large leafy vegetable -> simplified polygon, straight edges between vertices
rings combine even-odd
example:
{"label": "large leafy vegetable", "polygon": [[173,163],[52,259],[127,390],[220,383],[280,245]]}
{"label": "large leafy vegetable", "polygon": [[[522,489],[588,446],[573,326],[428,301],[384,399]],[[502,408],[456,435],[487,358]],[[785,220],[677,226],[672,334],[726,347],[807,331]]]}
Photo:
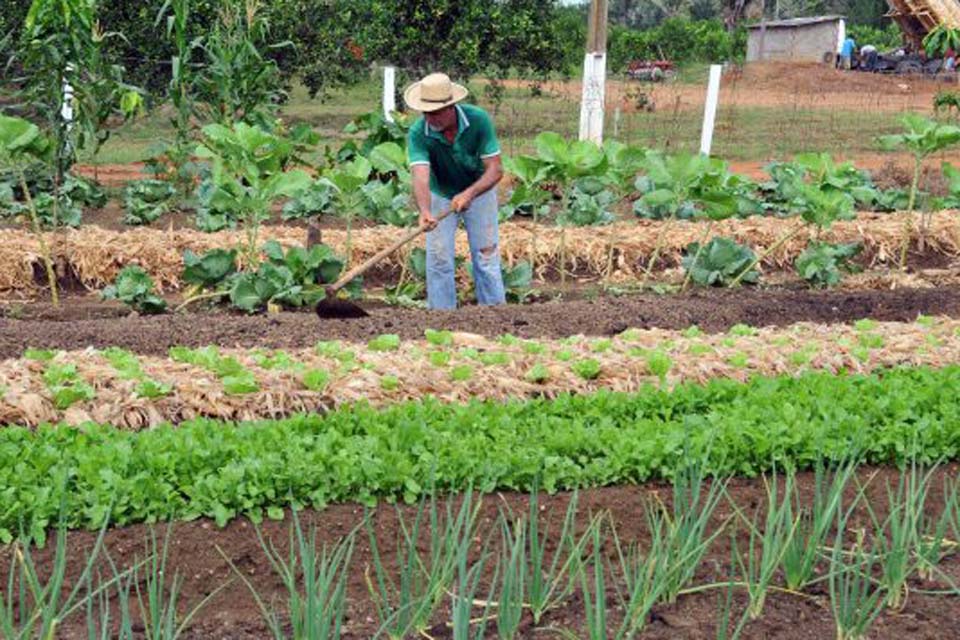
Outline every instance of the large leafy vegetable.
{"label": "large leafy vegetable", "polygon": [[813,242],[798,257],[795,264],[798,274],[814,287],[832,287],[839,283],[842,277],[842,272],[852,270],[848,262],[862,251],[862,243],[832,244],[821,242]]}
{"label": "large leafy vegetable", "polygon": [[141,225],[151,223],[169,211],[171,202],[176,193],[176,189],[170,182],[159,180],[141,180],[128,183],[124,190],[124,202],[125,214],[122,222],[129,225]]}
{"label": "large leafy vegetable", "polygon": [[162,313],[166,308],[166,301],[154,294],[154,281],[140,266],[129,266],[121,270],[116,279],[115,283],[103,289],[101,296],[105,299],[120,301],[142,314],[151,314]]}
{"label": "large leafy vegetable", "polygon": [[739,277],[742,282],[755,283],[759,278],[759,272],[752,270],[742,276],[740,275],[754,263],[755,256],[752,250],[727,238],[720,237],[713,239],[703,247],[696,243],[692,243],[687,247],[681,264],[694,282],[703,286],[724,286]]}

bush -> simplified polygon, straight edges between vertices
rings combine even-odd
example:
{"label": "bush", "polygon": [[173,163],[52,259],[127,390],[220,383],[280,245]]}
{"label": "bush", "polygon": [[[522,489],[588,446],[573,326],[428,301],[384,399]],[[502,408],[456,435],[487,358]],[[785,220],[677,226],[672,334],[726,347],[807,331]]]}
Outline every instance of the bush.
{"label": "bush", "polygon": [[746,28],[740,28],[733,32],[728,32],[720,20],[702,20],[696,21],[683,18],[670,18],[652,29],[640,30],[617,26],[611,26],[608,53],[608,63],[612,72],[624,72],[631,61],[637,59],[659,59],[663,56],[677,64],[695,62],[721,62],[727,60],[739,60],[744,57],[746,49]]}

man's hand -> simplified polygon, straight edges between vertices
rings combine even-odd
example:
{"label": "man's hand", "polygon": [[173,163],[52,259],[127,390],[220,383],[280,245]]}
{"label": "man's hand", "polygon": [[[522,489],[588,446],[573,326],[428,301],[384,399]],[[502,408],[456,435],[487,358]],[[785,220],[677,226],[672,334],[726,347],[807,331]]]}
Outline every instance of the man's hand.
{"label": "man's hand", "polygon": [[470,190],[466,190],[455,196],[451,201],[451,206],[452,210],[459,213],[464,211],[469,208],[474,199],[474,195]]}
{"label": "man's hand", "polygon": [[419,218],[419,225],[424,228],[428,231],[432,231],[437,225],[437,221],[430,211],[421,211]]}

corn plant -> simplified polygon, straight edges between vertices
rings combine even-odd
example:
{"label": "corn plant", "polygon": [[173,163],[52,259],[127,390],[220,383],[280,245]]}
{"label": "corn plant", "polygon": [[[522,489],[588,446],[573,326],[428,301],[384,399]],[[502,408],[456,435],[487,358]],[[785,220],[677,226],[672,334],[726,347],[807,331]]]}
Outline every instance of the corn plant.
{"label": "corn plant", "polygon": [[[119,113],[128,119],[141,109],[142,99],[138,89],[123,83],[123,66],[108,63],[103,56],[104,43],[116,34],[104,33],[97,20],[97,5],[93,0],[32,0],[23,24],[16,60],[29,79],[22,83],[26,88],[24,98],[43,121],[46,133],[52,142],[52,162],[55,179],[54,197],[59,198],[65,175],[76,159],[78,153],[91,145],[97,150],[110,133],[104,128],[108,120]],[[67,105],[64,88],[65,83],[72,88],[72,97]],[[73,112],[69,120],[63,117],[65,105]]]}
{"label": "corn plant", "polygon": [[[454,578],[459,555],[465,547],[469,548],[475,530],[480,504],[474,502],[472,491],[464,495],[460,508],[454,512],[452,501],[446,504],[446,518],[442,517],[435,496],[421,502],[412,523],[407,524],[398,508],[397,513],[399,528],[395,570],[389,570],[384,564],[370,517],[365,520],[374,567],[373,575],[367,572],[367,584],[381,625],[380,632],[392,639],[406,638],[409,633],[418,633],[426,629],[433,614]],[[425,531],[430,535],[426,557],[422,556],[418,546]]]}
{"label": "corn plant", "polygon": [[[843,509],[844,493],[856,471],[856,461],[852,459],[840,465],[828,481],[827,470],[822,460],[818,461],[814,473],[814,488],[813,501],[809,508],[805,508],[798,489],[794,483],[791,499],[785,505],[790,511],[787,517],[794,520],[795,532],[788,542],[781,560],[781,564],[787,588],[798,592],[810,584],[814,579],[816,564],[826,543],[831,526]],[[848,509],[853,509],[862,495],[861,491]],[[795,507],[796,515],[792,512]]]}
{"label": "corn plant", "polygon": [[[799,523],[793,519],[791,505],[792,495],[795,489],[795,474],[786,473],[782,496],[779,490],[777,476],[775,470],[771,480],[764,479],[767,499],[765,520],[762,533],[758,525],[759,516],[755,515],[752,520],[747,520],[732,501],[734,508],[744,521],[749,530],[749,543],[746,563],[738,553],[737,558],[749,597],[748,616],[755,621],[762,614],[767,594],[774,578],[788,550]],[[736,544],[734,537],[734,549]]]}
{"label": "corn plant", "polygon": [[[323,638],[334,639],[341,637],[346,601],[346,584],[356,536],[354,531],[330,547],[318,545],[316,525],[305,532],[296,510],[293,510],[293,520],[289,528],[288,552],[284,554],[278,550],[272,541],[266,541],[259,526],[256,531],[260,545],[276,575],[280,578],[286,593],[286,600],[280,608],[266,604],[245,575],[237,569],[222,551],[220,553],[247,587],[257,604],[274,640]],[[285,623],[279,611],[289,614],[289,624]],[[287,628],[291,628],[292,636],[287,634]]]}
{"label": "corn plant", "polygon": [[[884,607],[884,589],[874,584],[871,575],[875,567],[876,557],[864,549],[864,542],[861,535],[849,554],[843,549],[843,534],[846,520],[841,517],[830,558],[830,565],[828,574],[830,601],[835,623],[837,640],[865,640],[867,632]],[[848,555],[853,558],[849,563],[846,559]]]}
{"label": "corn plant", "polygon": [[[285,95],[277,63],[263,54],[261,50],[270,31],[268,23],[262,14],[263,2],[259,0],[222,0],[219,11],[219,19],[213,27],[213,33],[201,45],[205,54],[205,63],[196,83],[203,102],[199,107],[205,117],[227,127],[239,122],[268,127]],[[286,47],[289,43],[269,44],[270,48]]]}
{"label": "corn plant", "polygon": [[[879,140],[884,149],[906,148],[914,157],[914,168],[903,232],[904,236],[901,244],[900,259],[900,270],[906,269],[907,253],[913,232],[913,217],[922,166],[925,159],[936,152],[941,151],[960,142],[960,127],[942,124],[916,114],[906,114],[901,120],[906,130],[903,134],[883,136]],[[920,242],[922,251],[930,219],[927,215],[922,217]]]}
{"label": "corn plant", "polygon": [[169,99],[175,113],[171,119],[175,132],[175,140],[166,146],[165,155],[173,166],[175,181],[182,196],[189,190],[191,173],[188,169],[193,148],[192,142],[193,134],[191,119],[196,113],[196,105],[194,99],[197,76],[193,67],[193,55],[202,47],[202,39],[189,39],[188,27],[191,17],[191,5],[193,0],[166,0],[157,15],[156,24],[158,25],[166,19],[166,36],[170,40],[175,52],[171,59],[171,77],[168,90]]}

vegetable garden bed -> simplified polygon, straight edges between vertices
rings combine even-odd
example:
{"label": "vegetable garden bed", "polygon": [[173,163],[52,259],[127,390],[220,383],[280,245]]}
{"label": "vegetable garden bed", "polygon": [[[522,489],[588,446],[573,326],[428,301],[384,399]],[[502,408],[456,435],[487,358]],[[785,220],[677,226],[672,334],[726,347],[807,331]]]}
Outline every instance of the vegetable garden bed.
{"label": "vegetable garden bed", "polygon": [[[620,282],[640,279],[659,241],[662,245],[657,268],[679,265],[684,248],[702,238],[707,222],[622,222],[604,227],[563,229],[529,223],[505,223],[501,229],[501,251],[508,266],[532,259],[537,277],[550,272],[554,281],[560,266],[561,246],[565,243],[567,254],[566,270],[577,275]],[[181,287],[182,253],[188,249],[198,254],[212,249],[237,247],[242,235],[238,232],[203,233],[187,230],[138,229],[121,232],[108,231],[94,227],[47,234],[60,275],[68,274],[87,287],[98,289],[113,281],[124,266],[138,264],[149,274],[162,291]],[[903,235],[903,220],[897,215],[860,213],[856,220],[837,223],[819,239],[839,243],[863,241],[867,263],[895,263]],[[34,235],[14,230],[0,230],[0,293],[30,292],[38,289],[35,277],[40,252]],[[760,256],[775,245],[791,222],[773,217],[713,222],[711,236],[728,236],[750,247]],[[944,256],[948,262],[960,255],[960,227],[956,212],[944,211],[933,215],[931,228],[926,240],[925,256]],[[399,231],[394,227],[376,226],[353,231],[353,260],[358,262],[388,245]],[[762,263],[766,269],[789,269],[815,233],[813,228],[777,248]],[[301,246],[306,238],[303,228],[275,226],[264,228],[263,241],[273,239],[285,246]],[[344,250],[345,232],[333,228],[324,232],[323,239],[341,256]],[[408,257],[409,249],[384,264],[398,274]],[[466,254],[466,237],[458,236],[458,253]],[[535,246],[531,231],[537,226]]]}
{"label": "vegetable garden bed", "polygon": [[379,407],[430,396],[449,403],[531,397],[554,397],[563,393],[590,393],[601,389],[633,393],[648,385],[669,385],[723,378],[745,381],[754,376],[796,375],[812,370],[861,373],[902,365],[942,366],[960,361],[960,321],[923,316],[912,324],[859,321],[854,326],[801,324],[778,329],[757,329],[740,324],[723,334],[705,334],[695,326],[682,332],[632,329],[610,338],[570,337],[558,340],[524,340],[508,334],[493,340],[472,334],[427,330],[425,339],[404,341],[396,334],[383,334],[364,343],[326,341],[306,350],[244,350],[172,347],[167,357],[140,356],[118,348],[72,352],[28,350],[22,358],[0,362],[0,424],[82,423],[95,422],[136,429],[206,417],[234,420],[268,419],[328,410],[363,400]]}

